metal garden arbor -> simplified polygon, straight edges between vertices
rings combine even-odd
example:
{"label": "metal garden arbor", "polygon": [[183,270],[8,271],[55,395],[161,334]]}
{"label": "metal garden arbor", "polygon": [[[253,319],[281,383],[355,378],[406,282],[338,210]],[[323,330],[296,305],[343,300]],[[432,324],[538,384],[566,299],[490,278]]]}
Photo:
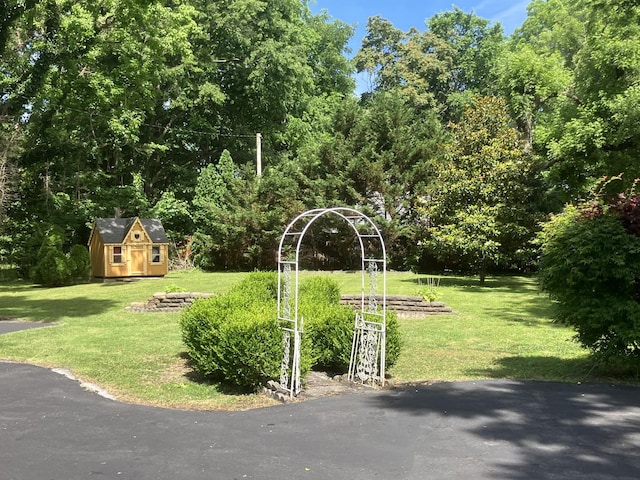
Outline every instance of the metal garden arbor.
{"label": "metal garden arbor", "polygon": [[[303,213],[294,219],[288,226],[280,241],[278,257],[278,318],[282,325],[283,335],[283,357],[281,366],[280,387],[289,392],[290,396],[297,395],[301,390],[300,373],[300,359],[301,337],[303,330],[303,318],[299,317],[298,306],[300,250],[305,234],[316,220],[326,215],[336,215],[346,221],[355,232],[360,250],[361,262],[361,300],[359,308],[355,315],[354,330],[348,377],[350,381],[384,385],[385,373],[386,311],[386,253],[383,239],[377,226],[365,215],[354,209],[338,207],[325,209],[314,209]],[[382,277],[382,294],[378,296],[378,279]]]}

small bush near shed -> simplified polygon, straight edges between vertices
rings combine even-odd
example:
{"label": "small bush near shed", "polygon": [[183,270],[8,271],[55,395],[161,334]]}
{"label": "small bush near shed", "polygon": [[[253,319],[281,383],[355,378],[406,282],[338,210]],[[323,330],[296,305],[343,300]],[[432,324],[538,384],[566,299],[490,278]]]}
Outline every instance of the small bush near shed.
{"label": "small bush near shed", "polygon": [[74,245],[70,253],[65,255],[60,247],[53,245],[44,245],[38,252],[36,265],[32,268],[31,275],[34,282],[49,287],[57,287],[86,282],[90,279],[90,260],[87,248],[80,245]]}

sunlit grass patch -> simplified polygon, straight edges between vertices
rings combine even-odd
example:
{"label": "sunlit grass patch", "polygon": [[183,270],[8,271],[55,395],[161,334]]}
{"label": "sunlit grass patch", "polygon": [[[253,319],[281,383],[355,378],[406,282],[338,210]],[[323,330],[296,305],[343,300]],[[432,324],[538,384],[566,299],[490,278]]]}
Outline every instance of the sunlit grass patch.
{"label": "sunlit grass patch", "polygon": [[[243,273],[183,272],[171,273],[166,278],[124,282],[98,283],[49,289],[18,282],[10,282],[0,285],[0,316],[56,323],[50,327],[0,335],[0,358],[46,366],[68,368],[79,378],[99,385],[122,400],[168,407],[200,409],[244,409],[273,404],[261,394],[245,395],[198,377],[189,366],[178,325],[179,313],[132,313],[124,310],[130,303],[144,301],[156,292],[178,287],[191,292],[223,293],[244,277]],[[455,314],[400,321],[404,349],[397,364],[389,372],[394,383],[492,378],[535,379],[568,381],[598,380],[591,371],[592,364],[585,350],[572,340],[573,331],[552,321],[549,299],[539,293],[534,279],[526,277],[492,277],[481,287],[477,279],[462,277],[442,277],[438,288],[440,299],[453,309]],[[387,294],[417,295],[419,276],[410,273],[390,272],[387,276]],[[358,293],[363,289],[360,273],[335,272],[327,274],[339,283],[343,293]],[[324,273],[302,272],[304,276]]]}

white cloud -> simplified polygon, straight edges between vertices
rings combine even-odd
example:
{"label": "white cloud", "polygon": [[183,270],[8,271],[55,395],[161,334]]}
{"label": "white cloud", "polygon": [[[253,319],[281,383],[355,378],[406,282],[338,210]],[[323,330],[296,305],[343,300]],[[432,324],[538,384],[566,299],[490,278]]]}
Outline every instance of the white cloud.
{"label": "white cloud", "polygon": [[471,8],[478,15],[494,22],[500,22],[505,29],[505,33],[510,34],[516,28],[521,26],[527,15],[527,7],[531,0],[521,0],[511,4],[505,9],[505,2],[501,0],[482,0]]}
{"label": "white cloud", "polygon": [[498,12],[494,17],[495,21],[499,21],[503,26],[506,33],[509,33],[521,26],[524,21],[527,17],[527,7],[530,2],[527,0],[523,0],[502,11]]}

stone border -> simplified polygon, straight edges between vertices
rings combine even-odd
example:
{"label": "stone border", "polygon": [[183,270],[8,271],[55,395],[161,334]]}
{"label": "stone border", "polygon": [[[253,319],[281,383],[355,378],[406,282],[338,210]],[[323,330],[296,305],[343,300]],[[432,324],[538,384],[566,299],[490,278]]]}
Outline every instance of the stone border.
{"label": "stone border", "polygon": [[[431,302],[425,301],[423,297],[419,296],[386,295],[386,308],[395,312],[399,318],[421,318],[433,315],[439,315],[454,314],[453,310],[442,302]],[[359,307],[361,303],[361,295],[342,295],[340,302],[341,304]],[[382,303],[382,296],[378,295],[376,299],[379,305]]]}
{"label": "stone border", "polygon": [[[143,313],[147,312],[154,313],[175,313],[192,304],[196,299],[205,298],[210,298],[213,294],[194,292],[185,292],[165,293],[156,293],[145,302],[135,302],[125,308],[128,312]],[[420,296],[410,296],[386,295],[386,308],[393,311],[401,318],[422,318],[433,315],[439,315],[454,314],[453,310],[442,302],[427,302]],[[359,307],[361,303],[361,295],[342,295],[339,303]],[[381,304],[383,296],[376,296],[376,300]]]}
{"label": "stone border", "polygon": [[136,313],[144,313],[148,312],[159,313],[173,313],[178,312],[187,306],[192,304],[196,300],[202,298],[210,298],[213,294],[193,292],[182,292],[166,293],[161,292],[156,293],[145,302],[135,302],[125,308],[128,311]]}

